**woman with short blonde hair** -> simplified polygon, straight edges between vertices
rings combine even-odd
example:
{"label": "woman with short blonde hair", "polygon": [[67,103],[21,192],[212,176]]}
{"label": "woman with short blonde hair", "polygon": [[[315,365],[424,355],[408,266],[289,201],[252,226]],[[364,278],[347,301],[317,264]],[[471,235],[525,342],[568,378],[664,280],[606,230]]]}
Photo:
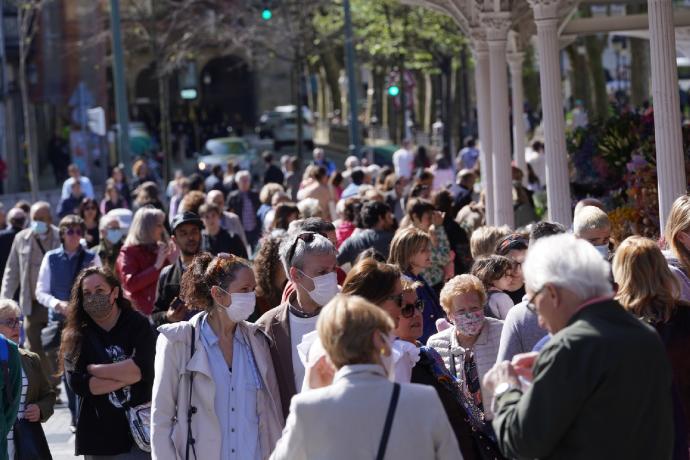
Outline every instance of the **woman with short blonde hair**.
{"label": "woman with short blonde hair", "polygon": [[481,280],[472,274],[457,275],[446,283],[441,293],[441,303],[453,326],[438,333],[429,338],[428,346],[434,348],[443,359],[444,363],[459,385],[463,399],[473,408],[468,411],[470,422],[477,431],[488,435],[490,431],[487,422],[493,417],[490,410],[491,394],[483,389],[482,381],[484,376],[495,364],[498,352],[503,322],[495,318],[485,317],[485,304],[487,295]]}
{"label": "woman with short blonde hair", "polygon": [[[669,268],[661,251],[654,241],[638,236],[632,236],[623,241],[618,248],[613,259],[613,275],[618,288],[615,298],[627,310],[653,326],[657,331],[665,347],[673,372],[673,398],[675,430],[674,452],[687,455],[690,438],[690,430],[684,420],[683,414],[690,417],[690,358],[687,351],[690,347],[690,305],[679,299],[680,290],[678,281]],[[675,454],[673,458],[683,458]]]}
{"label": "woman with short blonde hair", "polygon": [[[435,390],[427,385],[390,383],[393,333],[394,324],[389,315],[380,308],[357,296],[337,295],[321,312],[317,325],[318,334],[329,359],[337,369],[332,385],[295,395],[292,399],[290,411],[283,434],[271,457],[275,460],[289,459],[299,460],[323,457],[326,451],[330,460],[348,460],[354,458],[376,458],[379,452],[382,458],[449,459],[462,459],[457,442],[447,418],[442,416],[443,408]],[[382,442],[382,432],[390,429],[388,438]],[[393,414],[389,423],[386,419],[389,411]]]}
{"label": "woman with short blonde hair", "polygon": [[136,211],[128,235],[115,263],[115,270],[122,283],[123,290],[126,298],[131,301],[134,307],[145,315],[150,315],[154,304],[158,279],[163,267],[175,261],[179,254],[173,244],[168,242],[168,236],[164,226],[165,214],[157,208],[145,207]]}
{"label": "woman with short blonde hair", "polygon": [[666,223],[664,235],[667,245],[670,250],[664,253],[671,270],[680,283],[680,298],[685,301],[690,302],[690,195],[686,194],[676,199],[673,205]]}
{"label": "woman with short blonde hair", "polygon": [[429,234],[415,227],[408,227],[397,232],[390,245],[390,253],[388,262],[397,265],[404,277],[411,281],[418,281],[421,286],[415,291],[424,304],[423,315],[424,319],[423,334],[419,339],[422,343],[426,343],[427,339],[436,332],[436,320],[446,317],[438,302],[438,296],[421,273],[431,266],[431,239]]}

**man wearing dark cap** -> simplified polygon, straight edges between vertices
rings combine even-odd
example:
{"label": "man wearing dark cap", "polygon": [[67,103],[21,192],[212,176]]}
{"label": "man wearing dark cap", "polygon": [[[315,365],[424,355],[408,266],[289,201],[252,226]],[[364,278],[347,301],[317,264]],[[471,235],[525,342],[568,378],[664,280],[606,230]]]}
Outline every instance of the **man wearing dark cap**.
{"label": "man wearing dark cap", "polygon": [[180,256],[174,264],[164,267],[159,276],[156,299],[152,313],[152,319],[155,326],[185,320],[190,314],[189,310],[179,298],[181,276],[186,268],[192,263],[195,256],[200,253],[203,223],[200,217],[195,213],[187,211],[178,214],[174,217],[171,225],[172,239],[180,251]]}

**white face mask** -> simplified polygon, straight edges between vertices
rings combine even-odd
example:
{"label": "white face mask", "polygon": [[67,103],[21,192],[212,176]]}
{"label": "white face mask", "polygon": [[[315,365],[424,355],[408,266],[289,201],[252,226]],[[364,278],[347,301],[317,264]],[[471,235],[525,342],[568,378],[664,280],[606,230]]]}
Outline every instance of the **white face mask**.
{"label": "white face mask", "polygon": [[230,320],[236,323],[246,320],[254,311],[256,302],[256,296],[255,292],[241,293],[230,293],[219,287],[217,288],[231,297],[231,302],[228,306],[224,306],[224,310]]}
{"label": "white face mask", "polygon": [[303,271],[299,270],[304,276],[312,280],[315,288],[311,291],[307,291],[312,300],[321,306],[322,306],[329,302],[339,291],[337,283],[337,276],[335,272],[333,272],[312,278],[305,274]]}
{"label": "white face mask", "polygon": [[595,245],[594,247],[600,254],[604,259],[607,259],[609,255],[609,246],[610,245],[607,244],[603,245]]}

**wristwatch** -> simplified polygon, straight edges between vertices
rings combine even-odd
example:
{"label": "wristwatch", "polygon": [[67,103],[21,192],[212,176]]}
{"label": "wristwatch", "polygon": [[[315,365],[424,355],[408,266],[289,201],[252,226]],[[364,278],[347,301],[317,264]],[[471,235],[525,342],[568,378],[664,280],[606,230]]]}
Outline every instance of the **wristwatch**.
{"label": "wristwatch", "polygon": [[497,412],[496,402],[498,398],[503,394],[510,390],[514,389],[521,390],[520,385],[514,383],[508,382],[502,382],[495,387],[492,400],[491,407],[492,412],[495,413]]}

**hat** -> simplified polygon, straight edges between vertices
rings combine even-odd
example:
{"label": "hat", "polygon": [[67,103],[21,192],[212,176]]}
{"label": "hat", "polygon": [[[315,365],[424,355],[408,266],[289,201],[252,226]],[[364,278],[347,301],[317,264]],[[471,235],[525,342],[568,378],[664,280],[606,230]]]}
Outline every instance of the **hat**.
{"label": "hat", "polygon": [[204,228],[203,222],[200,217],[196,213],[187,211],[176,214],[174,217],[171,224],[171,229],[174,234],[177,227],[181,225],[190,223],[195,224],[200,228]]}

